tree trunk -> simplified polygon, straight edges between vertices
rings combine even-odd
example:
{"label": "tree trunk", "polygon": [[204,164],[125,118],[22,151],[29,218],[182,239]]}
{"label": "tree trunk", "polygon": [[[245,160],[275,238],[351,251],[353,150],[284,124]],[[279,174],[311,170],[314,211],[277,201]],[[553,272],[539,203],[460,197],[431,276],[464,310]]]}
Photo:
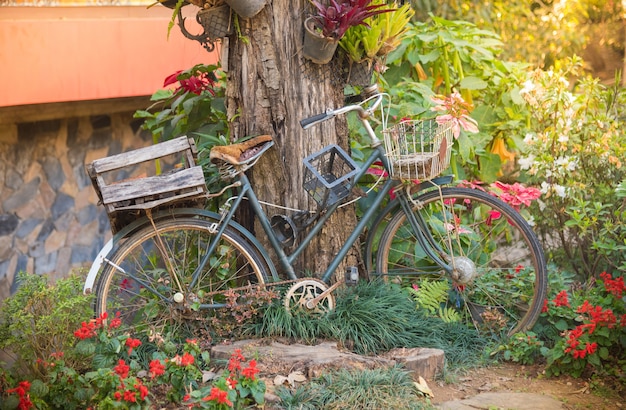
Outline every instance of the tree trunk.
{"label": "tree trunk", "polygon": [[[228,77],[227,98],[228,116],[233,119],[231,130],[234,139],[249,135],[271,134],[276,144],[254,168],[251,179],[258,197],[263,201],[292,209],[316,210],[315,203],[303,189],[303,158],[334,142],[349,150],[347,123],[345,118],[333,119],[304,131],[299,124],[300,119],[324,112],[329,107],[340,107],[343,102],[343,85],[332,71],[333,64],[317,65],[302,57],[303,22],[312,8],[308,0],[269,0],[265,8],[252,19],[239,19],[241,33],[232,35],[229,40],[227,61]],[[353,205],[338,211],[297,261],[296,272],[310,276],[321,274],[344,243],[355,224],[356,218]],[[335,273],[342,276],[346,266],[357,266],[360,258],[356,245]],[[267,215],[281,214],[289,216],[294,212],[266,207]],[[255,231],[262,243],[269,244],[258,225]]]}

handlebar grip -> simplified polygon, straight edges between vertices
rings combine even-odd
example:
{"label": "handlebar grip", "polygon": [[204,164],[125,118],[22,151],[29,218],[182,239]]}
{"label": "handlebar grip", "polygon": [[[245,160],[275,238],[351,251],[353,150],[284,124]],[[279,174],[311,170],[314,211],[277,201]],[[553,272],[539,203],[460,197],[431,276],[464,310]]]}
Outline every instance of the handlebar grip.
{"label": "handlebar grip", "polygon": [[310,117],[306,118],[300,121],[300,123],[303,129],[307,129],[313,125],[326,120],[332,117],[332,116],[327,113],[323,113]]}

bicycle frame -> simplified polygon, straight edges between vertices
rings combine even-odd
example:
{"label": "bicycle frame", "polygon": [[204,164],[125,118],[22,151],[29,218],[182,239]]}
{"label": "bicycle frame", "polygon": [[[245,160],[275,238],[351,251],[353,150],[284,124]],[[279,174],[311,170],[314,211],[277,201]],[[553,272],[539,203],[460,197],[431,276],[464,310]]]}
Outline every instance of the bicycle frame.
{"label": "bicycle frame", "polygon": [[[298,256],[304,251],[326,222],[339,206],[338,202],[329,207],[313,225],[298,246],[290,254],[286,253],[271,226],[270,220],[263,210],[247,176],[242,171],[238,176],[237,195],[232,198],[234,202],[230,206],[229,210],[220,222],[220,227],[215,229],[216,236],[207,253],[207,259],[214,249],[225,228],[233,219],[236,211],[243,200],[247,199],[254,213],[262,227],[279,259],[280,267],[290,279],[295,280],[299,278],[292,265]],[[380,206],[389,193],[401,186],[401,182],[388,177],[377,193],[369,208],[361,218],[347,239],[342,247],[321,276],[321,280],[328,284],[333,274],[370,221],[372,221]],[[352,111],[360,111],[360,119],[372,140],[373,151],[354,178],[353,186],[366,174],[368,170],[375,162],[380,161],[388,175],[390,175],[388,162],[384,148],[376,136],[367,119],[373,110],[367,111],[358,105],[351,105],[315,117],[306,126],[323,121],[336,115]],[[429,231],[425,228],[426,223],[420,216],[413,213],[414,204],[407,194],[402,190],[398,190],[398,199],[423,249],[443,270],[449,273],[454,269],[442,259],[443,252],[436,244]],[[197,274],[195,274],[192,286],[196,283]]]}

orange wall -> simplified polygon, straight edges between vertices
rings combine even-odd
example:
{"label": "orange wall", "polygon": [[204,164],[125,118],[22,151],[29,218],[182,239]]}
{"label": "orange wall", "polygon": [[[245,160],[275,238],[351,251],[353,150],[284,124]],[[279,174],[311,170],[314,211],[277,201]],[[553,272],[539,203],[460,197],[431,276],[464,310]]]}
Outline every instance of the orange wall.
{"label": "orange wall", "polygon": [[[40,7],[0,7],[0,106],[100,99],[149,95],[163,86],[164,78],[175,71],[188,68],[199,63],[213,63],[217,60],[216,53],[210,54],[197,42],[184,38],[176,25],[167,40],[167,26],[172,14],[170,9],[158,5],[148,9],[144,6]],[[189,31],[196,33],[201,32],[192,13],[187,20]],[[187,15],[193,12],[191,5],[183,9]]]}

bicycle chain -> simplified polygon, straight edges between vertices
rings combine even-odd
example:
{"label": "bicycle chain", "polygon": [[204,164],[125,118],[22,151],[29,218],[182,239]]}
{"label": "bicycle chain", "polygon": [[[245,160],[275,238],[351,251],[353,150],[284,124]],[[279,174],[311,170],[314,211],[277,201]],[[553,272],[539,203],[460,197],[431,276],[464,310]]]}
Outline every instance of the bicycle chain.
{"label": "bicycle chain", "polygon": [[293,279],[274,282],[270,282],[261,284],[251,284],[247,286],[243,286],[239,287],[231,288],[222,291],[206,292],[205,295],[208,296],[223,294],[226,292],[232,291],[247,290],[251,290],[257,288],[272,286],[276,286],[294,283],[300,281],[307,279],[308,278],[299,278],[297,279]]}

